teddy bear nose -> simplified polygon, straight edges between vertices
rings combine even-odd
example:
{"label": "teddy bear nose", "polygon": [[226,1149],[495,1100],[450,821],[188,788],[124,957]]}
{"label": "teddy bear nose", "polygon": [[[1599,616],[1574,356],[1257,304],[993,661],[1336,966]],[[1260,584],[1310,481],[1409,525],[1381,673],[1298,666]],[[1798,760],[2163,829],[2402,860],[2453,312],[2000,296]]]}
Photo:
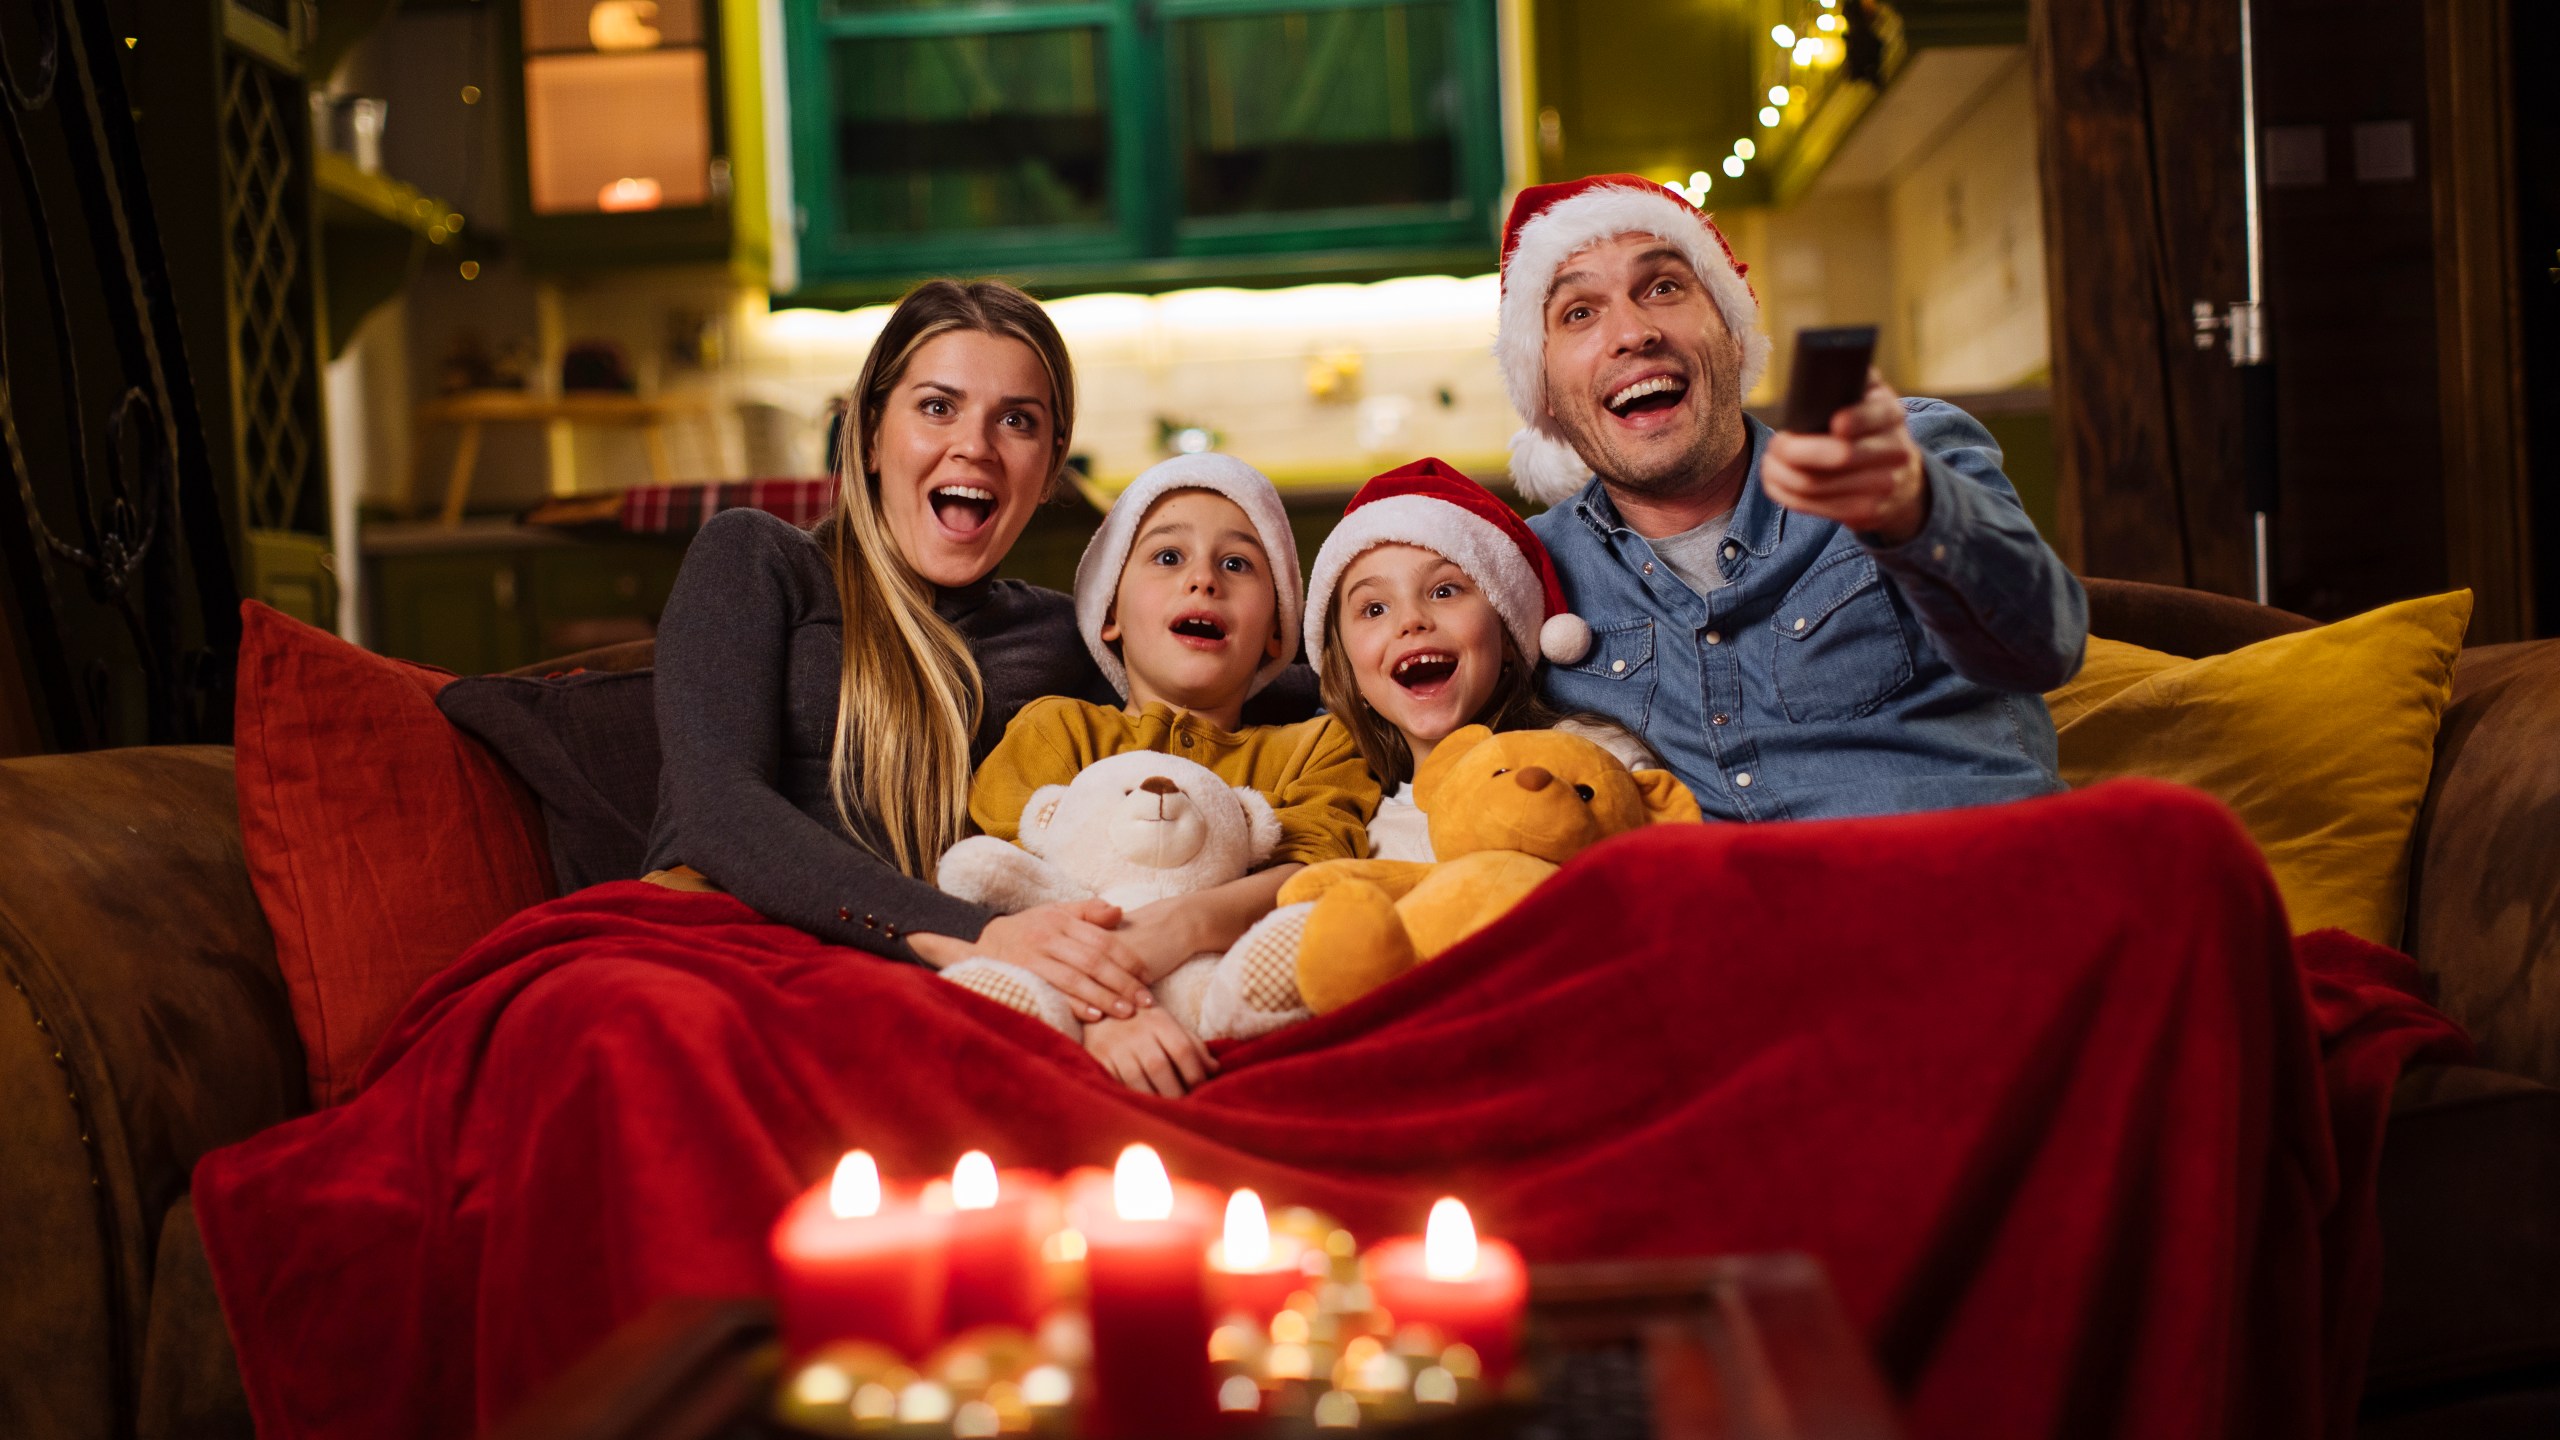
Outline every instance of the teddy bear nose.
{"label": "teddy bear nose", "polygon": [[1162,796],[1172,795],[1178,792],[1178,786],[1170,779],[1160,776],[1150,776],[1142,782],[1140,788],[1147,793]]}
{"label": "teddy bear nose", "polygon": [[1552,773],[1542,767],[1530,766],[1519,770],[1514,774],[1515,781],[1521,788],[1534,792],[1542,790],[1555,781]]}

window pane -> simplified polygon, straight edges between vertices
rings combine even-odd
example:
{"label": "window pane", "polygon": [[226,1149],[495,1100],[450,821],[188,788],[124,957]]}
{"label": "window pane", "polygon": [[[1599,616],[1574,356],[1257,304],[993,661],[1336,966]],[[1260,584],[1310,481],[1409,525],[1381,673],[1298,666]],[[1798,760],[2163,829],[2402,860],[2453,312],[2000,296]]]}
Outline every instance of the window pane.
{"label": "window pane", "polygon": [[1103,34],[1097,27],[984,35],[836,41],[831,55],[836,101],[836,207],[842,232],[854,238],[1107,223],[1111,218],[1106,164],[1109,146]]}
{"label": "window pane", "polygon": [[1453,7],[1445,2],[1239,17],[1179,21],[1173,39],[1187,215],[1204,216],[1444,203],[1461,198],[1454,132],[1461,101],[1453,54]]}
{"label": "window pane", "polygon": [[705,53],[697,48],[621,54],[572,54],[534,57],[526,62],[524,98],[530,196],[535,213],[548,214],[703,206],[710,202],[708,78]]}

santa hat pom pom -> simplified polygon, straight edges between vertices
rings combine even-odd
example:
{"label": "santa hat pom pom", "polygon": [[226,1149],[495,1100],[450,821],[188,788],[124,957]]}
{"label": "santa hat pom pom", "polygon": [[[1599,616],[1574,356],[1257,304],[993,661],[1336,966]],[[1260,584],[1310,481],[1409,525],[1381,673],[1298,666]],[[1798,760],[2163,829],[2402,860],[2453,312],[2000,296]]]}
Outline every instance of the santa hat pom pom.
{"label": "santa hat pom pom", "polygon": [[1582,659],[1590,650],[1593,636],[1590,626],[1580,616],[1570,613],[1560,613],[1547,618],[1541,627],[1539,636],[1541,653],[1549,663],[1572,664]]}
{"label": "santa hat pom pom", "polygon": [[1515,489],[1522,495],[1543,505],[1556,505],[1580,492],[1592,478],[1592,469],[1572,447],[1561,440],[1531,427],[1517,431],[1511,442],[1510,478]]}

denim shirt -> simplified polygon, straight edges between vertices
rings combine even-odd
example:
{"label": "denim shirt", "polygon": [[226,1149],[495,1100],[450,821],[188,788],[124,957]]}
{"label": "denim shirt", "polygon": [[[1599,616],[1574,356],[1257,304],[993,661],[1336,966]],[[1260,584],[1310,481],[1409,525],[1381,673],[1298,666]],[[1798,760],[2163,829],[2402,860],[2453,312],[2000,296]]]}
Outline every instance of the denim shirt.
{"label": "denim shirt", "polygon": [[1992,803],[2058,792],[2055,728],[2041,695],[2077,673],[2087,634],[2086,595],[2024,513],[1991,435],[1965,412],[1937,400],[1905,399],[1909,429],[1925,456],[1930,507],[1924,528],[1900,546],[1871,545],[1839,523],[1785,511],[1762,490],[1759,473],[1771,430],[1747,418],[1751,463],[1716,562],[1728,583],[1703,596],[1689,588],[1622,519],[1600,481],[1528,522],[1552,554],[1572,609],[1594,629],[1592,649],[1579,663],[1544,667],[1543,692],[1561,711],[1598,713],[1641,735],[1690,789],[1708,816],[1736,820],[1856,816]]}

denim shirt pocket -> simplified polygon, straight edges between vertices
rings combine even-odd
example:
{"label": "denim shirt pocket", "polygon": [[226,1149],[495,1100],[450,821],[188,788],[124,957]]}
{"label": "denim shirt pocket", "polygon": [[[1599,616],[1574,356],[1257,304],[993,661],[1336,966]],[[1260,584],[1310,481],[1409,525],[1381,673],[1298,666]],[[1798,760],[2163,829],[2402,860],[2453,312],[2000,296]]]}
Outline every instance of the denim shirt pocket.
{"label": "denim shirt pocket", "polygon": [[1656,683],[1654,660],[1654,620],[1645,618],[1594,629],[1590,652],[1573,664],[1548,664],[1546,693],[1553,707],[1565,714],[1586,712],[1601,715],[1640,735],[1644,732]]}
{"label": "denim shirt pocket", "polygon": [[1776,636],[1773,683],[1787,719],[1797,723],[1845,720],[1870,714],[1909,682],[1915,670],[1912,654],[1891,594],[1873,558],[1862,551],[1845,550],[1814,565],[1784,597],[1770,624]]}

